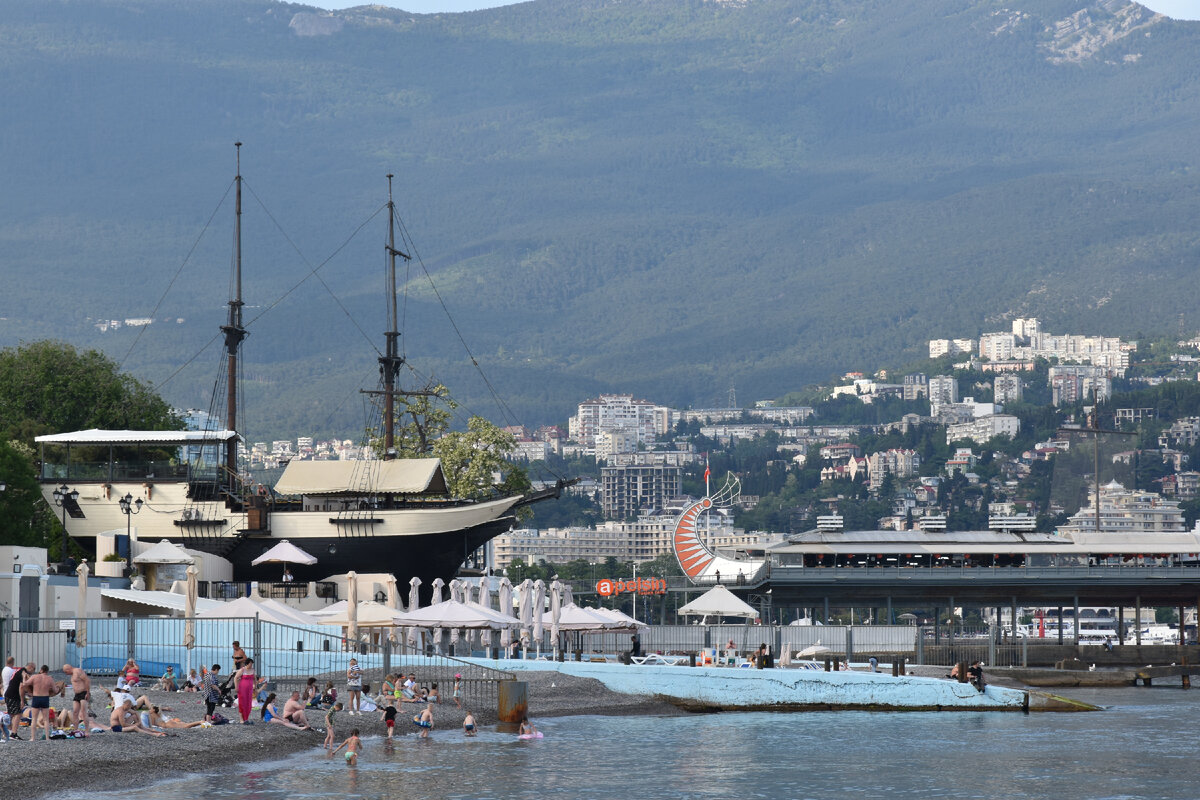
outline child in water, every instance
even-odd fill
[[[338,711],[342,710],[343,704],[339,702],[331,707],[327,712],[325,718],[327,729],[326,735],[323,746],[326,749],[332,748],[335,736],[334,730],[335,728],[335,716]]]
[[[468,710],[465,714],[463,726],[464,735],[470,737],[476,736],[476,726],[474,718],[471,712]]]
[[[342,747],[346,747],[345,760],[349,765],[354,766],[357,764],[357,758],[362,746],[361,740],[359,737],[359,729],[356,728],[351,731],[351,736],[335,749],[331,755],[336,754]]]
[[[429,737],[429,733],[433,726],[433,722],[432,703],[429,703],[424,710],[413,718],[413,722],[417,727],[421,729],[420,738],[424,739]]]
[[[395,719],[397,714],[397,710],[395,706],[395,698],[390,698],[387,706],[383,711],[381,720],[385,722],[387,731],[387,738],[392,740],[394,733]]]

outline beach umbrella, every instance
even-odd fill
[[[395,626],[401,613],[385,604],[372,601],[361,601],[352,609],[348,603],[329,606],[316,615],[320,624],[348,627],[353,616],[356,628],[371,627],[377,628]]]
[[[821,645],[819,639],[818,642],[803,649],[797,653],[797,657],[802,658],[810,658],[817,655],[832,652],[831,648]]]
[[[562,605],[566,606],[574,604],[572,586],[568,583],[564,582],[562,585]]]
[[[532,603],[533,597],[532,582],[528,579],[524,579],[520,585],[518,591],[518,601],[519,617],[521,625],[520,637],[522,648],[527,650],[530,639],[530,630],[533,616]]]
[[[346,637],[355,649],[357,649],[358,633],[358,582],[356,572],[352,571],[347,573],[348,588]]]
[[[265,563],[294,563],[306,565],[316,564],[318,559],[305,551],[292,544],[286,539],[281,541],[258,557],[252,560],[251,564],[256,566]]]
[[[418,625],[424,628],[447,629],[456,629],[467,628],[474,629],[487,628],[498,629],[518,623],[515,618],[473,603],[468,603],[452,600],[445,601],[401,614],[398,618],[400,622]]]
[[[410,588],[408,604],[408,610],[411,611],[419,608],[419,587],[422,582],[419,577],[415,576],[410,579]],[[419,631],[414,627],[407,627],[405,633],[406,640],[409,645],[416,647],[419,642]]]
[[[498,591],[498,606],[500,611],[505,614],[512,614],[512,595],[513,587],[510,580],[506,577],[502,577],[499,582]],[[510,646],[512,641],[512,634],[510,629],[506,628],[501,631],[500,640],[500,646],[505,652],[505,658],[508,655],[507,650]]]
[[[562,593],[563,585],[561,581],[556,579],[551,583],[550,590],[550,609],[551,637],[553,645],[552,648],[556,656],[559,648],[559,627],[562,604]]]
[[[192,654],[192,650],[195,646],[195,623],[196,607],[198,599],[198,575],[199,571],[195,565],[189,565],[186,570],[185,611],[185,624],[183,644],[187,651],[187,659],[185,676],[190,675]]]
[[[431,585],[431,604],[436,604],[443,601],[442,592],[445,582],[440,577],[434,579]]]
[[[390,575],[386,583],[387,605],[397,611],[402,610],[399,603],[398,588],[396,579],[394,575]],[[389,640],[394,643],[398,640],[396,630],[394,627],[389,633]]]
[[[491,594],[488,585],[488,577],[482,577],[477,587],[476,592],[475,602],[480,605],[491,610]],[[493,642],[493,638],[491,630],[487,629],[482,631],[480,635],[480,643],[483,648],[491,649]]]
[[[451,581],[449,585],[450,591],[450,600],[456,602],[463,603],[464,584],[461,580],[456,579]],[[451,645],[455,644],[459,641],[461,636],[459,628],[451,628],[450,641]]]
[[[544,631],[543,622],[543,615],[545,607],[546,584],[539,578],[533,585],[533,600],[531,609],[533,617],[533,638],[536,643],[536,648],[539,654]]]
[[[90,570],[85,562],[77,566],[78,586],[78,621],[76,631],[76,647],[81,648],[86,647],[87,637],[87,581]]]

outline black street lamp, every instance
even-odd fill
[[[130,493],[128,493],[118,500],[121,512],[126,515],[127,525],[127,534],[126,545],[127,549],[126,562],[126,572],[128,573],[131,568],[131,563],[130,558],[132,549],[131,538],[131,515],[139,513],[142,508],[144,502],[140,497],[135,501]]]
[[[61,560],[65,563],[68,556],[68,534],[65,521],[69,504],[77,502],[80,493],[64,484],[56,488],[52,494],[55,504],[62,508],[62,549]]]

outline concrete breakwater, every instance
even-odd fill
[[[913,676],[894,677],[884,673],[782,669],[761,670],[720,667],[625,665],[604,663],[503,660],[497,666],[510,672],[545,671],[595,679],[616,693],[660,697],[688,710],[786,710],[819,709],[1067,711],[1098,710],[1094,706],[1043,693],[990,685],[982,694],[971,685],[942,679]]]

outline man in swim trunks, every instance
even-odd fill
[[[414,724],[421,729],[420,738],[428,738],[430,730],[433,728],[433,707],[432,703],[428,703],[423,711],[412,719]]]
[[[34,674],[34,665],[32,661],[23,667],[15,669],[4,689],[4,695],[7,713],[11,716],[10,734],[13,739],[20,739],[18,732],[19,722],[24,703],[24,684],[27,679]]]
[[[50,722],[50,696],[62,693],[64,689],[64,684],[57,683],[49,676],[49,669],[48,665],[43,665],[39,672],[29,677],[24,683],[22,688],[30,697],[30,704],[32,711],[30,728],[31,738],[31,743],[37,741],[37,729],[40,723],[44,730],[45,740],[49,741],[51,733]]]
[[[132,701],[127,699],[114,709],[110,717],[111,730],[115,733],[132,732],[138,732],[158,737],[165,737],[165,733],[152,731],[141,726],[138,715],[133,712]]]
[[[70,683],[73,695],[72,711],[75,720],[85,723],[83,730],[85,737],[90,736],[89,701],[91,684],[90,678],[82,668],[75,668],[70,665],[64,665],[63,670]]]
[[[289,698],[285,703],[282,715],[283,719],[301,727],[309,728],[310,726],[304,710],[304,706],[300,699],[300,694],[299,690],[295,690],[291,694]]]

